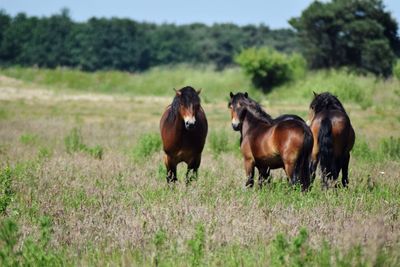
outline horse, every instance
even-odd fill
[[[176,172],[177,166],[181,161],[187,163],[186,182],[188,184],[192,178],[188,177],[191,170],[197,179],[198,171],[201,161],[201,156],[204,146],[208,129],[208,122],[204,111],[200,104],[200,100],[199,95],[201,90],[196,91],[193,87],[187,86],[179,90],[175,90],[175,96],[171,104],[167,107],[160,120],[160,130],[164,153],[164,161],[167,171],[167,183],[178,181]]]
[[[310,168],[309,168],[313,143],[313,137],[309,128],[306,124],[303,119],[295,115],[283,115],[275,119],[265,112],[258,103],[249,97],[247,92],[234,94],[231,91],[228,106],[231,112],[231,123],[234,131],[240,131],[241,136],[240,141],[240,147],[244,160],[244,164],[247,177],[245,187],[253,187],[254,183],[254,173],[255,167],[259,170],[259,177],[258,184],[261,188],[265,181],[270,182],[269,175],[271,169],[283,168],[291,184],[301,183],[302,190],[306,190],[310,185]]]
[[[355,132],[351,124],[350,119],[341,103],[337,97],[327,92],[319,94],[313,92],[314,97],[309,107],[309,115],[310,127],[314,137],[314,142],[312,154],[312,160],[311,169],[312,179],[314,179],[318,164],[319,162],[322,175],[323,186],[327,187],[328,180],[332,180],[336,181],[339,175],[340,169],[342,172],[342,184],[345,188],[348,184],[348,169],[350,157],[350,152],[354,145],[355,141]]]

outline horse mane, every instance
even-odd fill
[[[196,93],[195,89],[189,86],[186,86],[179,90],[180,94],[180,96],[176,94],[172,102],[169,106],[170,109],[167,117],[167,121],[171,122],[175,120],[179,114],[179,109],[181,105],[187,106],[191,103],[196,104],[196,103],[200,104],[200,99],[197,92]]]
[[[329,110],[338,110],[343,112],[346,113],[346,112],[343,106],[336,96],[335,96],[328,92],[324,92],[315,96],[313,100],[310,105],[310,108],[314,110],[315,113],[318,113],[322,111]]]
[[[249,98],[244,98],[246,99],[246,103],[247,111],[249,112],[257,119],[268,124],[273,124],[274,120],[273,119],[269,114],[264,111],[260,104],[259,104],[254,100],[248,97]]]

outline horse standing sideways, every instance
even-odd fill
[[[304,121],[299,117],[295,115],[283,115],[275,119],[266,113],[257,102],[248,97],[248,93],[241,93],[233,94],[231,91],[230,98],[229,107],[231,111],[232,126],[235,131],[240,131],[241,135],[241,150],[243,155],[246,174],[248,178],[246,185],[252,187],[254,184],[254,170],[256,166],[259,171],[259,186],[262,186],[265,181],[269,181],[269,175],[270,169],[284,168],[291,184],[300,183],[304,191],[310,186],[310,174],[309,170],[313,141],[312,133]]]
[[[178,163],[183,162],[187,163],[186,184],[191,180],[189,175],[191,170],[197,179],[198,171],[201,160],[201,156],[204,146],[208,129],[208,125],[205,113],[200,104],[199,91],[195,91],[192,87],[187,86],[179,90],[175,90],[176,94],[172,103],[166,109],[160,121],[160,129],[164,152],[165,152],[164,161],[167,171],[167,183],[177,181],[177,177],[176,170]]]
[[[310,127],[314,137],[314,143],[312,155],[312,163],[311,168],[312,178],[314,179],[316,170],[319,162],[322,175],[322,180],[326,188],[328,180],[332,180],[336,181],[339,175],[340,170],[342,170],[342,184],[345,188],[348,183],[348,168],[350,157],[350,152],[353,147],[355,140],[355,133],[348,116],[343,106],[338,98],[328,92],[318,94],[314,92],[314,98],[311,103],[309,115]]]

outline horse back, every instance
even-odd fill
[[[320,133],[321,125],[323,120],[329,120],[331,128],[331,132],[333,147],[333,153],[335,157],[338,157],[344,153],[347,153],[353,148],[355,140],[355,133],[348,116],[346,113],[338,110],[330,110],[321,112],[315,115],[310,127],[314,137],[314,141],[313,158],[315,158],[319,150],[318,138]]]
[[[295,160],[297,157],[297,151],[303,146],[304,134],[304,128],[306,126],[303,120],[291,119],[278,120],[274,125],[266,127],[258,127],[257,131],[251,135],[253,141],[251,147],[254,158],[268,163],[269,167],[273,169],[283,167],[283,162],[289,160]]]

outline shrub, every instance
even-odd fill
[[[139,160],[147,158],[155,152],[159,151],[161,148],[161,140],[159,134],[153,133],[149,133],[141,136],[138,140],[133,150],[133,157],[135,160]]]
[[[251,48],[243,50],[242,52],[235,57],[235,61],[243,68],[246,74],[250,76],[254,86],[263,90],[264,91],[269,91],[273,87],[291,80],[297,75],[301,75],[304,74],[305,62],[300,55],[297,55],[289,57],[270,48],[262,47],[264,48]]]

